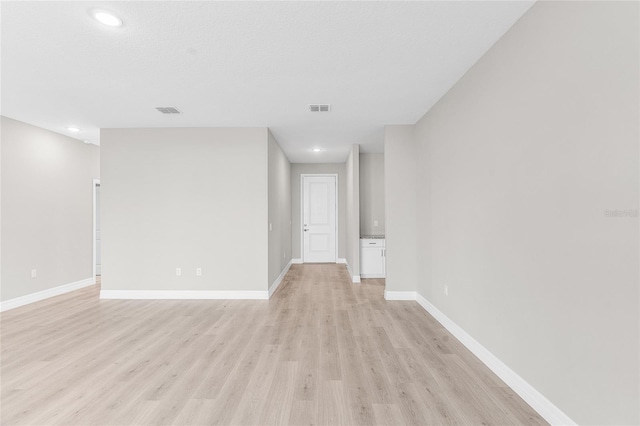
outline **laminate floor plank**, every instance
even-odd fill
[[[270,300],[99,300],[100,284],[18,308],[0,314],[0,425],[304,425],[516,425],[546,425],[544,420],[414,301],[384,301],[384,279],[366,279],[360,284],[352,284],[344,265],[330,264],[293,265]]]
[[[260,358],[256,366],[255,372],[252,376],[240,401],[231,424],[238,425],[252,425],[257,424],[261,413],[264,411],[267,400],[267,396],[273,380],[275,373],[273,366],[277,364],[279,356],[279,347],[276,345],[267,345],[262,348]]]

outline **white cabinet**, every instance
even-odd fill
[[[384,278],[386,273],[385,240],[384,238],[360,238],[360,276],[363,278]]]

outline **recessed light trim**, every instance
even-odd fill
[[[123,22],[120,18],[113,14],[113,13],[102,10],[95,10],[91,13],[96,20],[104,25],[112,27],[118,27],[122,26]]]
[[[74,133],[80,132],[80,129],[74,126],[69,126],[65,128],[67,129],[67,130]]]

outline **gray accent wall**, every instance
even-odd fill
[[[102,241],[103,249],[102,290],[188,290],[267,291],[269,279],[268,230],[268,130],[264,128],[163,128],[159,129],[104,129],[101,133],[101,149]],[[176,267],[182,268],[182,276],[176,276]],[[196,276],[196,268],[202,268],[202,277]]]
[[[301,238],[302,229],[301,216],[301,174],[338,174],[338,180],[338,258],[346,258],[346,163],[293,163],[291,166],[291,195],[292,245],[293,259],[302,259]]]
[[[397,284],[393,274],[399,273],[394,251],[402,230],[395,235],[403,209],[409,222],[416,204],[418,255],[405,261],[418,271],[416,291],[580,425],[640,424],[640,396],[639,181],[640,100],[639,79],[639,4],[635,2],[537,2],[414,127],[414,144],[393,148],[399,128],[388,128],[385,143],[387,188],[388,286]],[[416,189],[409,182],[405,190],[416,192],[416,201],[393,196],[404,186],[396,174],[401,172],[393,156],[416,158]]]
[[[384,154],[377,153],[360,154],[360,235],[384,235],[385,231],[385,220],[384,163]]]
[[[291,225],[291,165],[287,157],[269,130],[268,135],[268,211],[269,217],[268,221],[271,226],[268,239],[269,263],[269,285],[271,286],[291,260]]]
[[[98,146],[85,144],[75,139],[2,116],[1,121],[1,214],[2,218],[0,240],[2,260],[0,300],[4,301],[93,277],[93,180],[100,177]],[[37,270],[37,278],[31,278],[31,269]]]

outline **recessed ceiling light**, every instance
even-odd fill
[[[80,129],[76,127],[70,126],[72,127],[67,127],[66,129],[71,132],[74,132],[75,133],[80,131]]]
[[[84,141],[83,139],[83,143],[87,144],[91,144],[91,142],[90,141],[85,139]]]
[[[95,10],[92,14],[95,19],[99,22],[105,25],[113,27],[118,27],[122,26],[122,20],[113,14],[102,10]]]
[[[313,148],[312,151],[316,153],[321,152],[324,150],[320,148]]]

